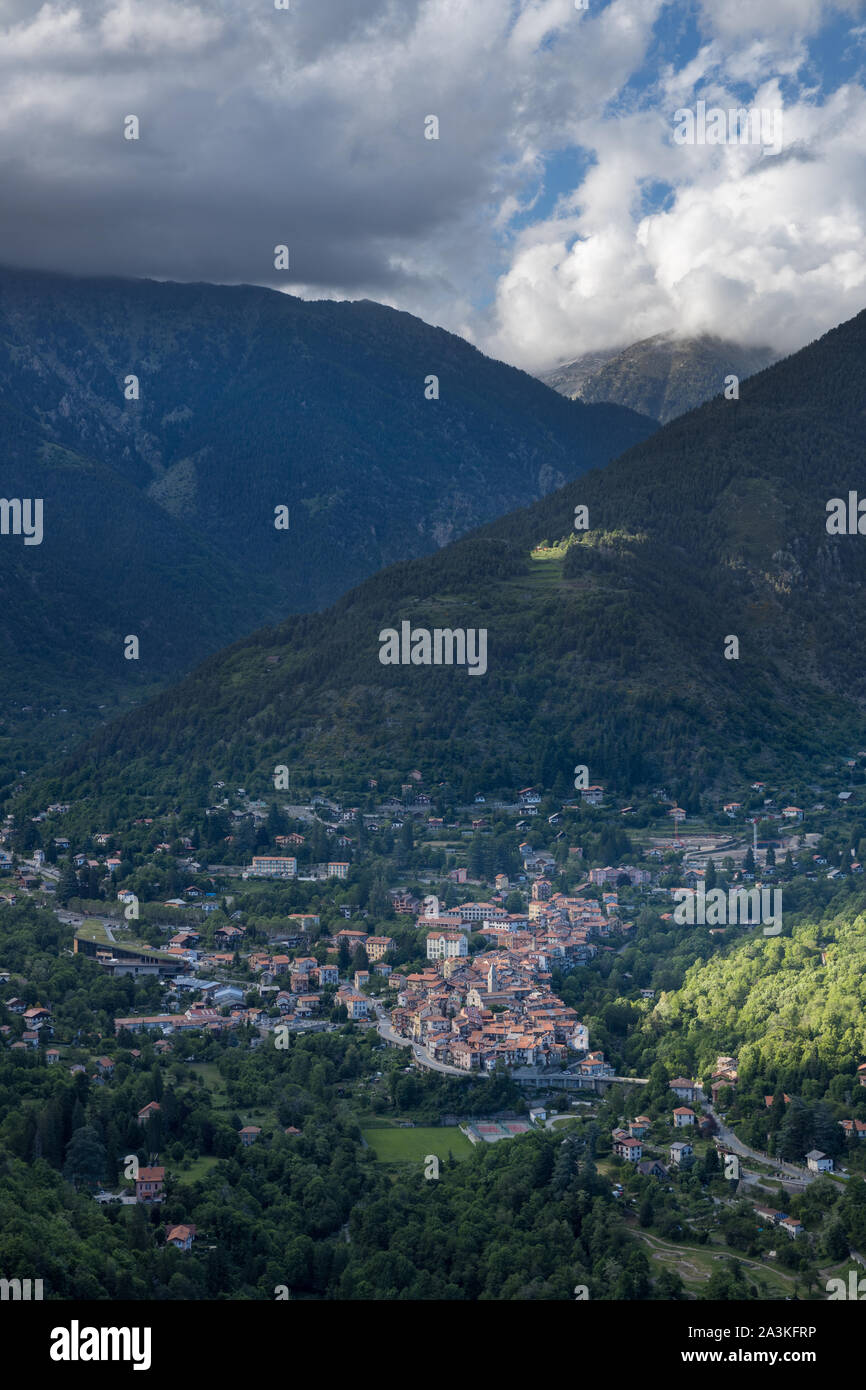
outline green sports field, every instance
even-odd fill
[[[385,1163],[408,1163],[423,1164],[427,1155],[435,1155],[442,1160],[446,1160],[450,1150],[455,1159],[466,1158],[472,1151],[472,1144],[457,1127],[363,1129],[362,1133],[365,1140],[375,1152],[378,1160]]]

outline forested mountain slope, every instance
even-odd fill
[[[393,566],[353,590],[324,614],[300,616],[237,643],[145,708],[103,731],[51,784],[67,798],[86,795],[136,803],[151,795],[171,805],[186,791],[194,801],[217,775],[266,789],[277,763],[293,767],[298,785],[361,787],[370,774],[396,786],[411,766],[460,790],[513,789],[532,781],[557,794],[570,790],[574,764],[587,763],[592,780],[627,788],[673,774],[706,788],[733,776],[788,767],[862,737],[866,689],[865,538],[827,533],[827,499],[846,495],[864,475],[866,388],[866,313],[744,384],[740,401],[715,400],[662,430],[608,466],[426,558]],[[419,628],[487,629],[487,673],[471,677],[464,666],[382,665],[380,633],[405,621]],[[589,530],[573,531],[576,506],[588,507]]]
[[[204,656],[263,623],[333,601],[349,586],[394,560],[420,555],[608,460],[655,429],[654,423],[619,407],[589,407],[563,400],[532,377],[485,357],[460,338],[375,303],[308,302],[262,288],[89,279],[2,269],[0,276],[0,438],[3,498],[42,501],[42,542],[27,545],[22,534],[0,534],[0,760],[11,770],[29,767],[47,748],[54,755],[112,707],[187,671]],[[125,636],[139,637],[139,659],[124,658]]]

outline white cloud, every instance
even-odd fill
[[[524,230],[515,240],[509,268],[500,278],[484,347],[534,371],[591,350],[631,342],[660,331],[709,332],[791,351],[866,306],[866,92],[853,82],[826,96],[803,83],[798,100],[785,102],[777,79],[754,83],[748,105],[783,112],[784,151],[774,156],[754,146],[674,146],[669,142],[674,105],[694,105],[696,92],[726,110],[744,105],[728,84],[766,76],[791,77],[804,65],[804,30],[818,25],[820,5],[770,8],[771,41],[754,39],[754,25],[745,23],[731,46],[738,6],[712,6],[716,33],[687,66],[663,70],[652,109],[614,121],[601,119],[583,133],[597,160],[573,197],[570,211]],[[669,190],[663,209],[646,213],[640,193],[655,181]]]
[[[0,176],[3,186],[0,262],[83,272],[271,283],[307,294],[379,298],[460,332],[500,356],[530,367],[670,328],[732,330],[790,347],[862,307],[866,200],[863,92],[856,84],[827,96],[807,61],[809,36],[838,8],[818,0],[700,0],[700,52],[677,60],[655,46],[654,26],[676,12],[668,0],[620,0],[580,13],[569,0],[296,0],[289,12],[274,11],[269,0],[90,0],[76,4],[6,0],[6,30],[0,33]],[[672,112],[701,96],[738,107],[743,83],[764,104],[785,102],[785,154],[769,160],[750,148],[672,146]],[[572,145],[592,152],[594,162],[578,185],[556,184],[556,207],[546,195],[546,159]],[[273,246],[288,242],[296,281],[288,283],[273,272]],[[140,116],[141,141],[124,142],[121,123],[128,112]],[[440,118],[440,141],[424,141],[423,120],[430,113]],[[649,195],[659,183],[669,191],[662,211]]]
[[[0,60],[4,65],[25,63],[33,59],[50,60],[54,57],[84,51],[85,46],[81,11],[76,7],[67,8],[45,3],[33,17],[11,25],[0,34]]]
[[[102,17],[99,29],[103,49],[107,53],[141,53],[149,56],[168,51],[174,54],[193,51],[215,41],[223,29],[219,16],[208,15],[194,5],[160,3],[149,0],[120,0],[111,6]]]
[[[835,11],[855,15],[862,7],[861,0],[838,0],[836,4],[823,0],[701,0],[700,7],[704,24],[720,37],[734,45],[739,41],[756,36],[801,36],[815,33],[827,17]]]

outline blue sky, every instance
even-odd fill
[[[658,77],[663,67],[685,68],[696,59],[707,40],[706,29],[701,26],[701,5],[693,2],[664,4],[653,26],[644,59],[612,97],[603,114],[608,118],[642,109],[655,110],[659,106]],[[810,90],[818,100],[849,82],[863,86],[866,75],[866,14],[863,31],[858,33],[850,12],[826,10],[819,29],[803,37],[804,61],[796,75],[780,77],[780,90],[784,101],[796,101],[804,90]],[[510,230],[518,230],[553,213],[559,199],[573,194],[595,160],[591,146],[573,143],[545,151],[537,194],[525,211],[511,219]],[[645,215],[667,207],[673,189],[665,180],[648,179],[642,189],[642,209]],[[755,83],[736,81],[726,84],[734,105],[751,105]],[[695,101],[709,93],[708,104],[714,104],[713,82],[695,86]],[[592,5],[593,18],[609,7],[611,0],[600,0]],[[551,34],[542,46],[553,44],[558,35]],[[771,64],[766,65],[767,76],[775,75]]]

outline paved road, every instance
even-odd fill
[[[789,1180],[805,1186],[814,1181],[823,1174],[814,1174],[808,1170],[776,1157],[764,1154],[751,1148],[740,1141],[732,1130],[724,1124],[710,1102],[704,1100],[702,1108],[715,1119],[718,1126],[718,1138],[733,1152],[742,1157],[751,1159],[785,1175]],[[846,1181],[850,1175],[838,1173],[836,1175]],[[760,1174],[765,1181],[773,1174]]]
[[[547,1130],[552,1130],[555,1126],[556,1122],[560,1120],[579,1118],[578,1112],[570,1111],[568,1112],[562,1112],[549,1116],[545,1122],[543,1127]]]
[[[35,873],[40,874],[49,879],[57,881],[60,877],[60,871],[50,865],[46,864],[38,865],[32,860],[23,860],[24,865]]]
[[[785,1176],[779,1177],[763,1170],[759,1172],[742,1166],[740,1172],[740,1183],[747,1187],[753,1186],[760,1189],[760,1193],[753,1194],[760,1197],[767,1205],[767,1186],[771,1184],[777,1184],[792,1195],[798,1195],[807,1184],[805,1179]]]
[[[704,1100],[703,1108],[715,1120],[718,1127],[717,1137],[733,1152],[742,1157],[749,1158],[763,1164],[767,1164],[774,1169],[784,1173],[791,1178],[807,1182],[812,1180],[813,1175],[806,1170],[777,1158],[763,1154],[751,1148],[738,1139],[734,1131],[725,1124],[710,1102]]]
[[[397,1034],[392,1028],[386,1012],[380,1005],[375,1005],[377,1020],[377,1029],[381,1037],[391,1043],[405,1047],[411,1047],[416,1061],[422,1066],[446,1074],[467,1078],[467,1072],[432,1059],[420,1045]],[[475,1076],[487,1074],[475,1072]]]
[[[86,921],[99,921],[103,926],[108,940],[115,943],[112,928],[120,925],[117,920],[101,916],[90,916],[86,917],[80,914],[66,911],[62,909],[54,909],[55,914],[60,921],[68,925],[80,926]]]

